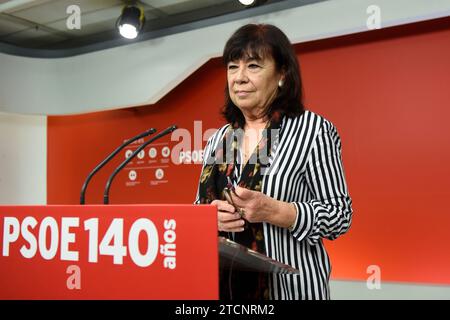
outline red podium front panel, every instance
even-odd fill
[[[212,206],[176,205],[128,205],[88,206],[0,206],[0,299],[218,299],[218,257],[216,208]]]

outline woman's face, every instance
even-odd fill
[[[276,70],[275,62],[271,56],[259,60],[252,58],[243,59],[229,62],[227,68],[227,74],[229,94],[232,101],[244,114],[258,115],[265,111],[276,96],[278,87],[279,80],[284,80],[283,76]]]

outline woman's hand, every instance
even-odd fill
[[[218,208],[218,227],[219,231],[232,232],[243,232],[244,228],[245,221],[241,217],[236,211],[235,207],[226,201],[219,200],[215,200],[210,203]]]
[[[260,192],[251,190],[237,186],[233,195],[232,193],[232,199],[234,203],[237,207],[242,209],[241,212],[242,217],[248,221],[253,223],[258,222],[262,222],[267,221],[268,211],[267,213],[268,206],[273,205],[270,200],[277,201],[271,198]],[[238,213],[239,216],[239,210]]]
[[[252,223],[261,222],[266,222],[280,227],[287,228],[293,225],[296,219],[297,213],[294,205],[291,203],[279,201],[264,194],[258,191],[254,191],[237,186],[235,190],[235,194],[232,194],[232,199],[238,210],[238,212],[241,211],[242,218]]]

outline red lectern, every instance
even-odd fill
[[[218,252],[216,208],[212,206],[176,205],[71,205],[67,206],[0,206],[0,236],[1,240],[0,271],[0,299],[205,299],[219,299],[218,278]]]

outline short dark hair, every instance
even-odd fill
[[[266,115],[270,117],[275,111],[279,111],[283,115],[294,117],[304,113],[303,96],[303,91],[299,65],[294,49],[288,38],[280,29],[273,25],[267,24],[248,24],[239,28],[229,39],[224,47],[223,56],[223,63],[227,66],[229,62],[251,57],[253,58],[260,59],[268,55],[272,57],[275,62],[277,71],[283,71],[285,75],[284,85],[280,89],[275,99],[266,111]],[[223,117],[230,123],[238,126],[242,128],[245,123],[245,119],[241,111],[232,101],[229,94],[227,82],[225,90],[225,104],[222,111]]]

